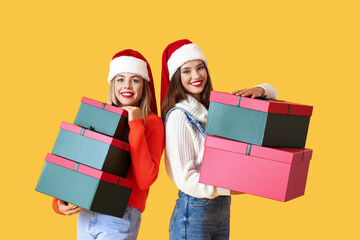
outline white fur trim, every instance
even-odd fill
[[[126,56],[122,56],[114,59],[110,62],[110,69],[108,79],[109,84],[111,81],[117,74],[122,73],[129,73],[136,74],[140,76],[149,82],[150,80],[148,73],[147,67],[147,63],[144,61],[140,59],[134,57]]]
[[[208,64],[206,59],[201,49],[198,45],[191,43],[192,44],[187,44],[182,46],[175,51],[173,53],[170,57],[167,63],[168,67],[169,75],[170,82],[172,77],[178,68],[182,66],[185,63],[192,60],[200,60],[204,61],[205,65],[207,66]]]

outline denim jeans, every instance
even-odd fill
[[[225,240],[229,240],[230,220],[230,214],[231,196],[219,196],[214,199],[196,198],[179,191],[179,198],[177,201],[171,217],[169,228],[169,240]]]
[[[112,216],[90,211],[84,209],[79,212],[77,227],[77,239],[80,240],[94,240],[92,239],[100,240],[104,239],[109,240],[120,240],[124,239],[128,240],[135,240],[137,237],[140,225],[141,219],[141,213],[138,209],[128,206],[127,205],[123,218],[114,217]]]

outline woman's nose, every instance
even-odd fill
[[[128,89],[132,87],[131,85],[131,81],[130,80],[126,80],[124,83],[124,88],[127,88]]]
[[[200,74],[199,73],[197,70],[194,70],[192,73],[192,78],[195,79],[199,78]]]

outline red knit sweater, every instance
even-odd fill
[[[164,128],[162,120],[156,114],[150,114],[146,119],[146,126],[144,126],[142,119],[136,119],[129,122],[130,131],[129,134],[129,139],[131,159],[132,162],[126,178],[135,182],[128,204],[128,205],[136,208],[143,212],[145,208],[146,200],[148,196],[150,186],[154,183],[157,178],[159,170],[160,161],[164,146]],[[55,212],[60,214],[57,203],[58,199],[54,198],[52,206]]]

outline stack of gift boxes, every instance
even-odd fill
[[[90,210],[118,217],[122,217],[131,194],[132,182],[125,178],[131,163],[130,152],[128,141],[129,129],[126,110],[87,98],[83,97],[74,124],[63,122],[61,123],[60,130],[51,154],[47,154],[44,166],[35,191],[37,191]]]
[[[287,201],[298,197],[304,194],[309,164],[313,150],[304,148],[308,130],[309,122],[313,107],[281,101],[265,99],[255,99],[212,91],[210,98],[210,103],[206,129],[205,147],[199,182],[206,184],[229,189],[280,201]]]

